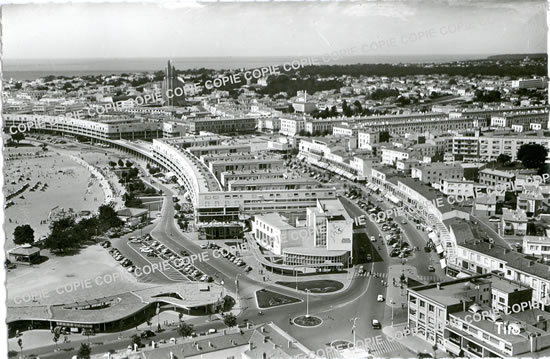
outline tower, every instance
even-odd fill
[[[168,60],[164,78],[162,85],[162,95],[166,105],[171,106],[180,106],[184,104],[184,82],[178,78],[176,69],[172,64],[171,60]]]

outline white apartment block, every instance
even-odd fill
[[[523,255],[506,248],[494,246],[488,243],[482,242],[474,243],[459,243],[457,253],[457,263],[456,268],[473,274],[477,273],[479,274],[494,271],[500,271],[505,278],[519,282],[532,288],[533,290],[533,300],[545,306],[550,306],[550,267],[546,265],[534,262],[523,258]]]
[[[382,153],[382,164],[393,166],[398,161],[406,160],[410,158],[410,152],[408,151],[398,149],[390,148],[383,148],[381,149]]]
[[[379,132],[377,131],[366,131],[362,130],[358,132],[358,148],[363,149],[371,150],[372,151],[374,147],[380,143],[379,138]]]
[[[550,256],[550,237],[524,236],[522,245],[523,249],[523,253],[530,255],[539,256]]]
[[[301,130],[305,130],[305,126],[306,122],[301,118],[285,118],[281,117],[280,122],[280,128],[279,133],[283,135],[290,136],[297,136]]]

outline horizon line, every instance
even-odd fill
[[[206,56],[167,56],[145,57],[134,56],[126,57],[82,57],[60,58],[3,58],[4,61],[29,60],[47,60],[51,61],[60,60],[104,60],[151,59],[185,59],[210,58],[214,59],[219,58],[277,58],[298,57],[296,58],[328,56],[337,50],[329,53],[306,55],[256,55],[236,56],[232,55]],[[339,60],[347,58],[364,57],[389,56],[393,56],[397,57],[402,56],[500,56],[535,55],[547,55],[547,52],[528,52],[526,53],[460,53],[446,54],[442,53],[436,54],[432,53],[422,54],[407,54],[403,53],[399,54],[367,54],[345,55]]]

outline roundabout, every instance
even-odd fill
[[[344,340],[335,340],[330,343],[330,345],[331,347],[339,351],[347,349],[351,349],[354,348],[354,344],[350,341]]]
[[[312,328],[320,326],[323,322],[322,319],[315,316],[307,316],[303,315],[295,318],[292,321],[294,324],[300,327],[308,328]]]

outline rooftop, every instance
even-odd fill
[[[457,247],[462,247],[478,253],[493,257],[502,261],[507,262],[507,266],[521,272],[530,274],[546,280],[550,277],[550,266],[524,258],[522,254],[503,247],[494,245],[481,241],[476,241],[478,242],[457,243]]]

